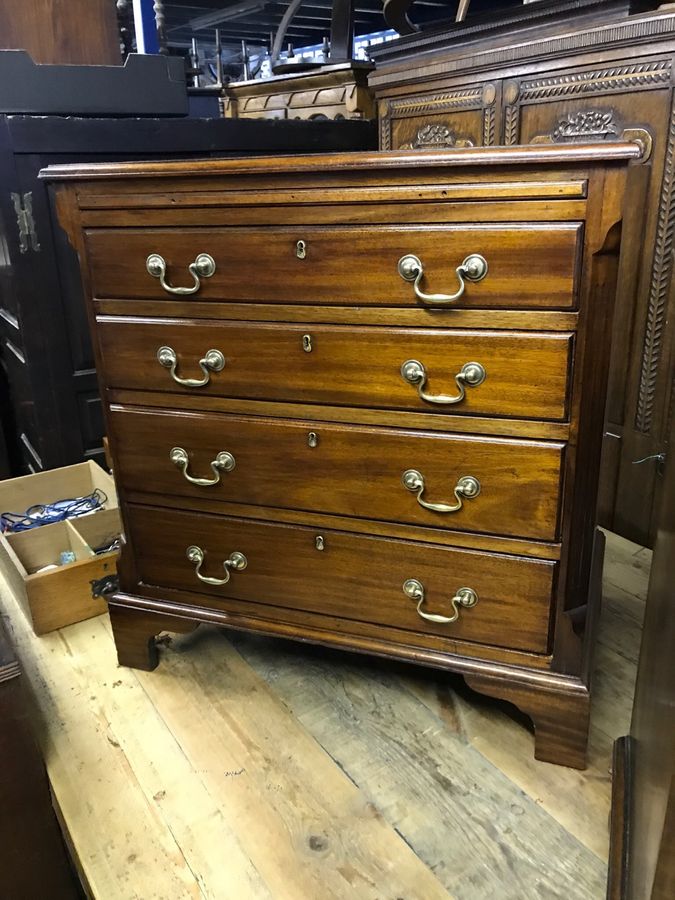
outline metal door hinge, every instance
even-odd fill
[[[18,193],[12,193],[11,197],[16,215],[19,234],[19,247],[22,254],[27,252],[29,248],[36,252],[41,250],[36,231],[32,208],[32,192],[27,192],[22,195]]]

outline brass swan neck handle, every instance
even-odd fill
[[[444,513],[453,513],[462,509],[464,499],[472,499],[478,496],[481,488],[480,483],[474,476],[461,476],[455,485],[454,492],[456,503],[450,504],[441,502],[433,503],[424,500],[422,496],[426,487],[424,477],[418,470],[410,469],[403,472],[402,483],[406,489],[416,494],[417,502],[424,508],[434,512]]]
[[[488,274],[488,263],[481,254],[469,254],[455,270],[459,283],[459,289],[453,294],[433,294],[425,293],[420,287],[424,274],[424,267],[419,257],[413,254],[407,254],[398,261],[398,273],[406,281],[413,282],[413,286],[416,297],[424,303],[434,305],[446,305],[456,301],[464,294],[467,281],[476,283],[482,280]]]
[[[213,257],[206,253],[199,253],[193,262],[187,268],[193,278],[193,285],[189,287],[174,287],[166,282],[166,273],[167,267],[166,262],[160,254],[152,253],[146,259],[146,270],[153,277],[157,278],[165,291],[173,295],[183,296],[195,294],[201,288],[201,278],[211,278],[217,269]]]
[[[485,368],[479,363],[473,362],[465,363],[460,370],[454,377],[459,392],[455,395],[430,394],[425,391],[427,379],[427,373],[423,363],[411,359],[403,363],[400,370],[402,378],[411,385],[417,387],[419,397],[426,402],[442,405],[450,405],[459,403],[464,400],[466,395],[465,386],[475,387],[483,383],[486,377]]]
[[[181,386],[192,388],[203,387],[209,383],[212,372],[221,372],[225,365],[225,358],[221,351],[214,349],[209,350],[199,362],[203,375],[202,379],[183,378],[177,374],[177,366],[178,362],[176,352],[170,346],[161,346],[157,352],[157,361],[164,367],[169,369],[172,379]]]
[[[236,462],[234,456],[227,451],[220,451],[210,463],[214,475],[211,479],[192,476],[188,472],[189,460],[189,456],[186,450],[181,447],[174,447],[170,452],[169,457],[171,462],[175,464],[181,471],[186,480],[192,484],[199,486],[214,486],[220,482],[222,472],[230,472],[235,468]]]
[[[450,601],[454,613],[450,617],[425,612],[422,607],[426,599],[424,584],[417,579],[407,579],[403,585],[403,591],[406,596],[417,602],[417,612],[420,617],[428,621],[438,624],[452,624],[458,620],[460,615],[460,606],[468,609],[476,605],[478,601],[478,596],[472,588],[464,587],[459,589]]]
[[[219,579],[203,575],[200,570],[205,558],[205,553],[201,548],[195,545],[191,545],[186,550],[186,555],[188,560],[195,565],[195,575],[202,582],[209,585],[220,586],[227,584],[230,580],[231,570],[237,571],[241,571],[246,568],[248,563],[245,555],[238,551],[234,551],[222,564],[225,571],[225,578]]]

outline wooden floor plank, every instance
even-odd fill
[[[608,581],[639,598],[643,602],[646,597],[651,561],[651,551],[640,547],[624,538],[609,532],[605,532],[606,540],[603,579]]]
[[[272,897],[263,879],[243,849],[237,834],[223,813],[218,799],[211,794],[199,771],[195,769],[138,680],[136,671],[118,668],[113,652],[91,653],[92,640],[109,645],[110,634],[100,618],[92,620],[88,629],[64,629],[63,635],[74,659],[83,661],[73,666],[74,671],[96,694],[90,699],[104,708],[114,730],[117,744],[133,772],[147,803],[155,808],[177,843],[204,896],[209,898]],[[227,847],[227,866],[223,865],[223,847]]]
[[[435,900],[449,896],[435,876],[292,714],[287,707],[230,645],[222,631],[204,628],[164,649],[159,670],[137,674],[147,693],[211,794],[275,898],[378,898],[386,896]]]
[[[147,900],[151,898],[201,898],[202,892],[175,839],[154,808],[147,803],[124,754],[120,752],[118,740],[102,705],[96,711],[92,705],[92,686],[76,682],[74,674],[76,661],[61,631],[35,639],[28,624],[1,585],[3,607],[11,613],[7,624],[19,654],[25,674],[37,699],[42,719],[38,731],[50,780],[73,843],[77,848],[90,887],[95,897]],[[68,632],[92,633],[91,621],[69,627]]]
[[[450,728],[400,684],[398,667],[371,660],[290,645],[270,651],[269,639],[238,635],[233,639],[239,652],[272,684],[294,713],[363,790],[456,897],[472,900],[478,897],[520,900],[529,896],[577,898],[585,900],[603,895],[606,866],[469,744],[460,730]]]
[[[589,770],[582,772],[533,761],[531,732],[508,706],[468,691],[462,680],[438,672],[204,627],[163,647],[158,671],[143,673],[117,667],[107,616],[36,639],[3,583],[0,592],[40,712],[39,731],[53,788],[94,897],[101,900],[220,898],[243,900],[378,898],[485,900],[537,897],[594,900],[604,896],[612,739],[627,731],[651,553],[609,533],[604,576],[604,601],[596,659]]]

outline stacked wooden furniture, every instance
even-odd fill
[[[381,149],[552,143],[623,141],[641,128],[653,148],[627,210],[626,225],[635,236],[625,246],[606,422],[602,493],[602,523],[641,544],[651,544],[656,528],[663,452],[667,449],[675,353],[666,322],[675,315],[675,302],[671,288],[675,215],[675,118],[674,93],[675,9],[669,3],[659,12],[631,14],[632,8],[657,5],[623,0],[557,0],[508,9],[443,30],[410,36],[372,50],[378,66],[369,80],[378,101]]]
[[[222,161],[54,167],[44,177],[57,180],[60,218],[81,258],[127,542],[120,561],[120,591],[109,604],[120,663],[150,669],[158,662],[153,637],[162,630],[184,630],[206,621],[400,658],[460,672],[478,690],[510,700],[534,718],[537,757],[582,768],[585,760],[589,705],[589,661],[595,611],[592,588],[602,557],[592,560],[595,508],[625,167],[642,149],[629,143],[462,150],[451,153],[351,154]]]
[[[231,118],[318,119],[374,119],[376,115],[375,103],[368,85],[368,75],[373,69],[372,64],[353,61],[321,67],[314,71],[278,75],[265,79],[255,79],[228,84],[223,90],[224,117]]]

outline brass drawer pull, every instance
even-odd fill
[[[161,346],[157,352],[157,359],[162,366],[170,369],[171,376],[176,383],[186,387],[202,387],[209,383],[211,372],[219,372],[225,367],[225,358],[220,350],[210,349],[198,363],[204,374],[203,379],[196,379],[182,378],[176,374],[177,362],[176,352],[169,346]]]
[[[158,278],[162,287],[169,293],[182,296],[196,293],[201,287],[201,278],[210,278],[216,272],[216,265],[214,259],[207,253],[198,254],[194,262],[189,265],[188,269],[195,281],[192,287],[173,287],[166,282],[166,262],[161,255],[154,253],[148,256],[146,262],[146,270],[153,277]]]
[[[422,499],[422,495],[425,489],[424,477],[419,471],[410,469],[405,472],[402,477],[402,483],[407,490],[417,494],[417,502],[424,508],[435,512],[446,513],[458,512],[462,507],[464,499],[472,499],[478,496],[481,488],[478,480],[472,476],[466,476],[460,477],[454,489],[454,494],[457,502],[452,505],[445,503],[431,503]]]
[[[454,597],[450,600],[453,610],[453,615],[449,617],[424,612],[421,608],[425,601],[425,590],[423,585],[418,579],[407,579],[403,585],[403,591],[405,595],[414,601],[418,601],[417,606],[417,612],[420,617],[428,621],[440,624],[452,624],[458,620],[460,613],[459,607],[471,608],[477,604],[478,596],[473,589],[464,587],[459,589]]]
[[[420,398],[430,403],[443,404],[449,405],[461,402],[465,397],[465,385],[473,387],[482,384],[486,377],[486,371],[481,364],[474,362],[464,364],[459,372],[454,376],[459,392],[456,396],[442,395],[434,395],[426,393],[424,389],[427,381],[427,374],[424,365],[416,360],[407,360],[401,367],[401,374],[404,380],[410,384],[417,387]]]
[[[219,452],[216,457],[210,464],[214,474],[214,478],[210,479],[194,477],[188,473],[189,458],[186,450],[180,447],[174,447],[170,452],[170,459],[181,471],[186,480],[192,484],[199,486],[212,486],[220,483],[221,472],[231,472],[235,467],[235,459],[233,455],[226,451]]]
[[[447,304],[455,301],[461,297],[465,291],[466,281],[475,282],[481,281],[488,274],[488,264],[484,257],[479,254],[471,254],[455,269],[460,285],[458,290],[453,295],[437,294],[427,294],[421,290],[420,284],[424,275],[424,269],[421,260],[413,254],[409,254],[402,257],[398,263],[398,272],[403,279],[413,283],[414,290],[418,299],[427,304]]]
[[[196,566],[195,573],[198,579],[204,583],[211,585],[221,586],[229,582],[231,574],[231,570],[240,571],[244,570],[247,566],[247,560],[244,554],[238,551],[234,551],[229,558],[223,561],[223,567],[225,571],[225,578],[219,579],[202,575],[200,569],[204,561],[205,555],[203,550],[199,546],[192,545],[187,548],[186,553],[188,560]]]

